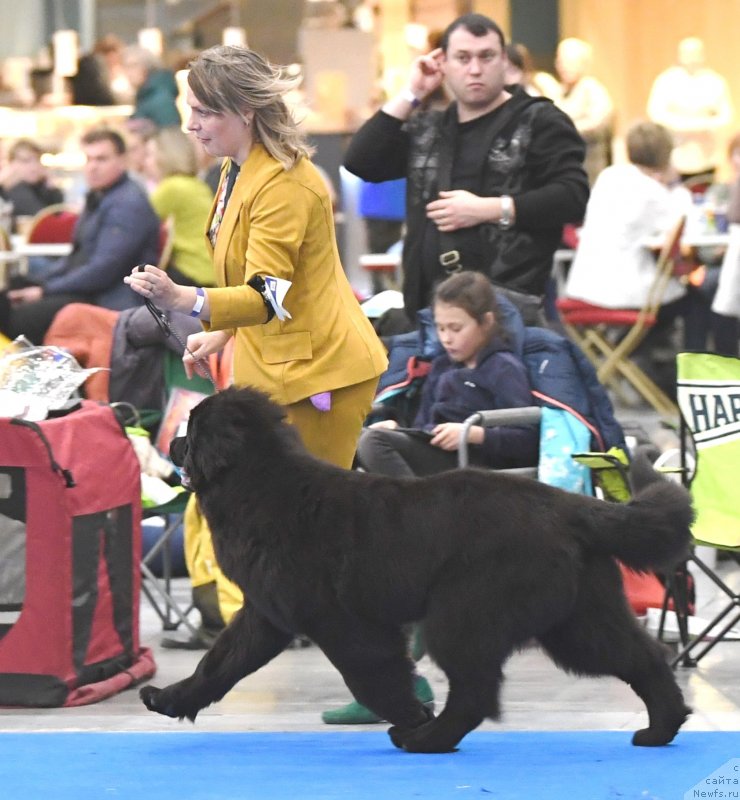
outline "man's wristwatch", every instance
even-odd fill
[[[503,230],[509,229],[514,224],[514,204],[511,196],[505,195],[500,196],[501,210],[501,216],[498,222],[498,227]]]

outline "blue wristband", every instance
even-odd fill
[[[203,307],[205,300],[205,290],[201,287],[196,287],[196,299],[192,310],[190,313],[190,317],[199,317]]]

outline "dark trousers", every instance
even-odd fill
[[[428,439],[411,431],[402,429],[366,428],[362,432],[358,446],[357,457],[359,463],[366,471],[393,477],[408,477],[430,475],[458,468],[458,451],[445,451],[428,443]],[[472,466],[484,466],[484,462],[474,448],[469,453],[469,460]]]
[[[691,286],[685,295],[673,302],[660,307],[654,331],[657,336],[668,327],[672,326],[679,317],[683,318],[684,333],[683,340],[683,349],[687,351],[700,352],[709,350],[716,353],[738,357],[738,318],[720,315],[710,311],[714,292],[710,287],[699,288]],[[652,338],[652,331],[645,340],[645,345],[649,346]]]
[[[76,302],[87,302],[83,295],[63,294],[45,296],[35,302],[10,307],[6,296],[3,292],[3,298],[0,302],[0,330],[11,339],[23,335],[35,345],[41,345],[45,335],[57,312],[69,303]]]

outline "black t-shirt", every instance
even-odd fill
[[[503,104],[490,112],[467,122],[457,123],[455,132],[454,156],[450,177],[450,189],[465,190],[480,196],[482,192],[486,155],[490,146],[490,138],[487,133],[506,104]],[[464,268],[486,271],[485,249],[479,226],[456,230],[450,237],[445,237],[444,248],[451,247],[455,244],[465,252]],[[435,224],[427,219],[423,245],[424,273],[428,278],[427,282],[430,288],[442,273],[439,258],[443,246],[439,232]]]

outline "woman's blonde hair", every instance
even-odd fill
[[[190,137],[179,128],[173,126],[162,129],[153,137],[156,148],[156,161],[160,172],[163,178],[173,175],[181,175],[196,176],[198,171],[198,165],[195,147]]]
[[[296,86],[300,79],[286,76],[283,69],[272,65],[257,53],[247,48],[221,45],[203,51],[190,64],[188,83],[199,102],[209,110],[218,113],[230,111],[244,117],[245,112],[252,111],[255,136],[275,159],[282,163],[286,170],[294,166],[300,158],[310,156],[312,152],[286,105],[284,95]]]

